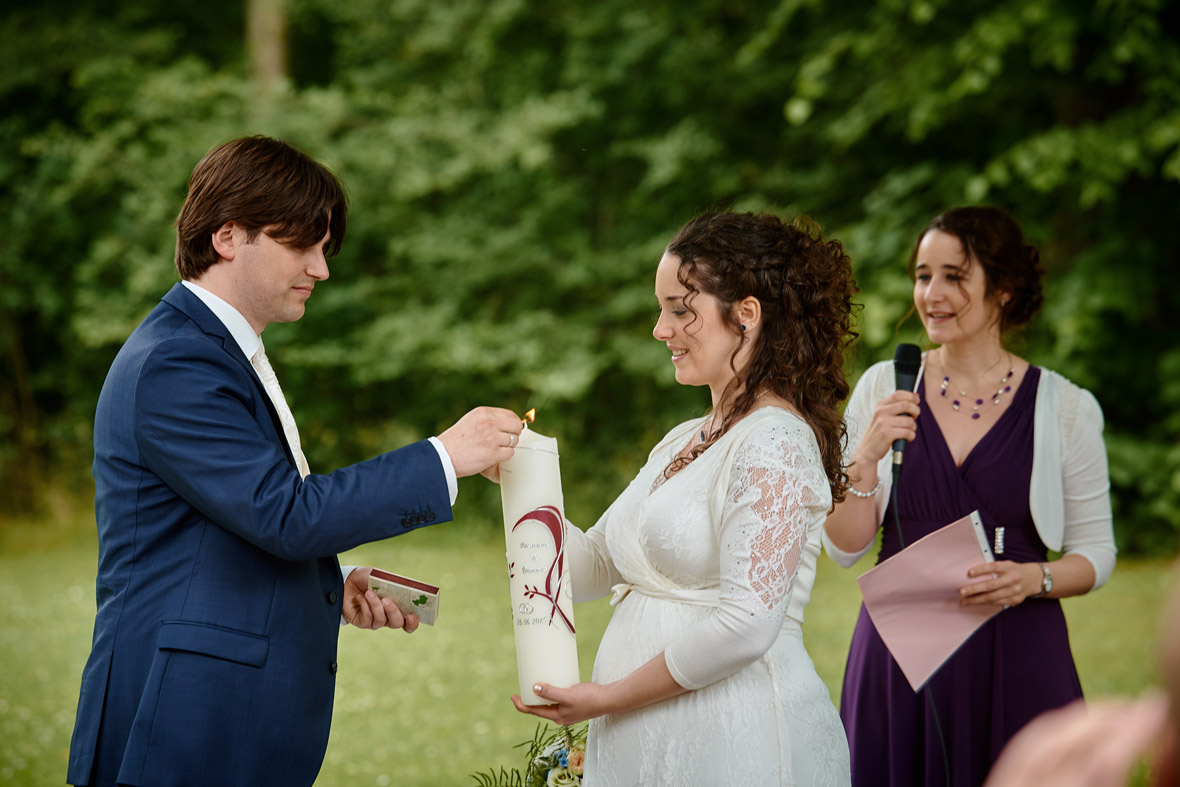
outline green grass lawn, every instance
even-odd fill
[[[492,527],[461,523],[434,527],[386,542],[365,546],[341,557],[344,562],[379,565],[441,586],[439,625],[410,634],[345,629],[341,632],[338,681],[332,735],[318,785],[325,787],[466,785],[473,771],[522,765],[514,744],[532,737],[536,719],[518,714],[507,698],[518,689],[502,534]],[[81,668],[88,653],[93,619],[96,542],[91,525],[75,524],[0,523],[0,785],[42,785],[63,783]],[[1174,578],[1170,560],[1123,560],[1106,588],[1094,594],[1065,602],[1077,664],[1088,696],[1135,695],[1156,684],[1156,639],[1158,619]],[[860,599],[854,579],[870,562],[844,571],[822,556],[819,577],[806,615],[805,636],[819,672],[838,704],[843,664]],[[596,646],[611,612],[605,601],[575,606],[582,677],[589,678]]]

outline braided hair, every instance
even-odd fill
[[[848,432],[836,406],[850,393],[843,371],[845,349],[858,336],[852,329],[852,295],[857,291],[847,254],[839,240],[825,240],[817,223],[803,216],[788,224],[769,213],[706,212],[686,223],[668,245],[667,253],[679,259],[678,280],[688,290],[687,309],[693,293],[704,292],[719,300],[724,324],[740,338],[729,364],[736,375],[720,398],[729,405],[707,439],[670,463],[664,472],[668,477],[685,467],[750,412],[758,395],[767,389],[792,405],[814,431],[835,503],[843,500],[848,483],[842,456]],[[761,331],[753,341],[743,332],[731,306],[749,295],[759,300],[762,312]],[[735,359],[750,340],[755,342],[745,368],[736,369]]]

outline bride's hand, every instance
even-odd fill
[[[603,686],[592,682],[586,682],[564,689],[544,684],[538,684],[533,687],[534,694],[554,704],[534,706],[525,705],[519,695],[512,695],[512,701],[518,711],[543,718],[551,722],[566,726],[600,716],[607,712],[605,690]]]

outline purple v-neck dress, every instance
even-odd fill
[[[1030,599],[991,618],[934,675],[927,686],[943,733],[952,786],[980,785],[1006,742],[1034,716],[1082,696],[1061,605],[1054,599]],[[1005,526],[1005,559],[1021,562],[1046,560],[1047,550],[1038,535],[1028,507],[1033,454],[1033,416],[1040,369],[1031,366],[1007,410],[957,468],[925,398],[924,383],[918,387],[921,405],[916,439],[908,445],[896,498],[906,545],[978,508],[989,539],[997,526]],[[841,709],[851,751],[853,787],[939,787],[946,783],[943,750],[925,689],[916,695],[886,648],[862,605],[850,648],[842,690]],[[878,563],[900,551],[892,504],[886,514]]]

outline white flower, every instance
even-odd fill
[[[550,769],[546,783],[547,787],[578,787],[581,783],[581,779],[576,776],[567,769],[561,767]]]

